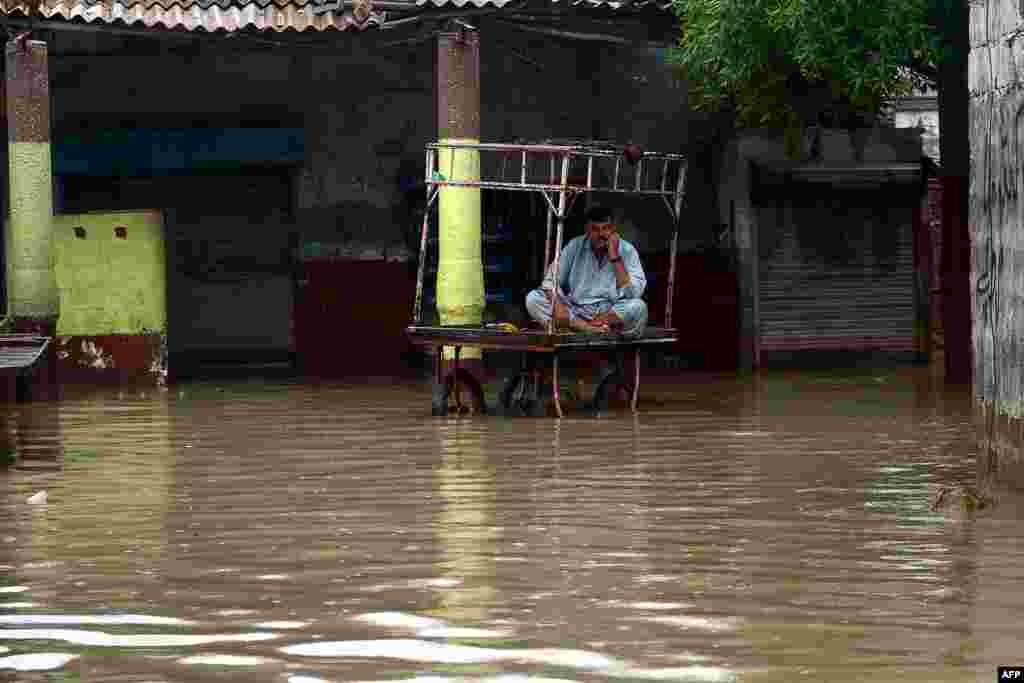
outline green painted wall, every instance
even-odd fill
[[[63,336],[121,334],[139,334],[145,331],[166,333],[166,262],[162,217],[158,210],[56,216],[54,233],[56,274],[60,305],[57,334]],[[115,233],[117,227],[125,227],[126,238],[118,238]],[[75,228],[84,228],[85,238],[76,236]]]

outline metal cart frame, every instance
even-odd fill
[[[533,401],[539,400],[540,374],[526,362],[528,353],[550,354],[553,359],[552,391],[557,415],[563,417],[559,390],[558,365],[559,353],[584,350],[604,350],[619,353],[633,351],[636,371],[630,387],[621,373],[621,362],[599,382],[594,403],[601,401],[612,382],[630,389],[632,412],[637,410],[641,348],[677,342],[677,332],[671,327],[677,244],[685,187],[687,164],[685,155],[645,152],[636,147],[589,141],[563,143],[547,142],[536,144],[457,142],[431,143],[426,146],[426,172],[427,200],[421,228],[419,258],[413,320],[406,332],[414,344],[435,348],[434,414],[447,414],[449,397],[454,395],[457,410],[464,410],[459,386],[466,385],[481,413],[487,411],[481,388],[468,372],[458,366],[461,347],[524,352],[524,363],[520,378],[532,377]],[[594,192],[661,197],[674,223],[671,235],[664,328],[649,327],[641,337],[556,333],[554,318],[548,323],[546,333],[532,331],[506,332],[483,327],[423,325],[422,317],[423,289],[429,225],[432,208],[443,187],[456,187],[535,192],[542,194],[548,207],[543,271],[553,257],[556,287],[560,279],[560,262],[565,221],[575,199],[585,193]],[[455,159],[460,152],[478,154],[480,178],[454,179]],[[442,347],[454,347],[454,369],[448,378],[443,377]],[[509,383],[501,394],[503,403],[510,389]],[[444,169],[443,155],[449,162]]]

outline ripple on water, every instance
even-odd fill
[[[78,657],[79,655],[63,653],[33,653],[4,657],[0,657],[0,670],[7,669],[24,672],[37,671],[48,671],[61,668],[69,662]]]
[[[84,646],[140,648],[159,647],[185,647],[225,642],[258,642],[278,638],[277,634],[262,632],[235,634],[190,635],[184,634],[110,634],[103,632],[66,629],[0,629],[0,638],[15,640],[56,640]]]
[[[188,626],[195,625],[196,622],[179,618],[132,614],[90,615],[33,614],[19,614],[15,615],[0,615],[0,625],[65,625],[76,624],[99,625],[135,625]]]
[[[514,420],[486,418],[430,419],[428,386],[244,382],[183,387],[187,396],[93,398],[12,409],[0,429],[30,447],[18,456],[41,465],[0,472],[0,623],[6,657],[74,649],[97,680],[188,678],[216,673],[260,683],[524,681],[730,681],[750,673],[774,680],[882,681],[925,662],[940,681],[980,680],[1017,651],[1006,635],[1024,618],[1024,602],[1013,598],[1024,576],[1024,554],[1014,493],[987,515],[957,521],[927,512],[930,495],[940,485],[970,482],[978,474],[969,432],[973,417],[956,401],[918,389],[920,377],[893,372],[882,389],[872,380],[811,382],[798,373],[780,378],[676,377],[646,386],[650,402],[639,417],[612,411],[598,419]],[[34,512],[22,501],[41,487],[60,493],[62,511]]]
[[[619,665],[615,659],[593,652],[552,648],[532,649],[498,649],[430,642],[412,639],[386,639],[382,640],[315,642],[297,644],[280,648],[282,652],[293,655],[323,657],[381,658],[418,662],[453,664],[487,663],[504,661],[523,662],[587,670],[607,670]]]
[[[208,654],[204,655],[196,655],[183,658],[178,660],[180,664],[220,667],[259,667],[273,664],[282,665],[281,661],[264,657],[220,654]]]

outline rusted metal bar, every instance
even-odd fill
[[[421,322],[421,317],[422,297],[424,280],[426,256],[426,252],[429,218],[433,203],[438,194],[439,190],[436,186],[430,188],[421,228],[420,245],[420,255],[418,267],[416,292],[413,315],[414,322],[418,324]]]
[[[635,350],[634,357],[634,381],[632,390],[631,407],[633,413],[636,414],[637,410],[638,397],[640,381],[640,351],[639,347]]]
[[[435,381],[439,384],[443,382],[443,346],[435,345],[434,347],[434,359],[435,357],[434,369]]]
[[[549,209],[557,215],[557,209],[555,205],[549,196],[547,190],[542,190],[541,192],[545,199],[548,205]]]
[[[554,209],[549,200],[549,206],[547,214],[546,228],[545,251],[544,260],[542,268],[542,272],[546,276],[548,266],[551,256],[550,252],[551,248],[552,231],[553,223]],[[544,197],[547,197],[546,192]]]
[[[461,386],[459,379],[459,371],[461,346],[454,346],[453,370],[451,374],[452,388],[455,400],[456,410],[458,414],[462,414]]]
[[[671,218],[675,221],[676,215],[674,209],[673,203],[669,199],[667,196],[662,195],[661,199],[662,198],[666,206],[668,212]]]
[[[686,168],[685,164],[680,164],[679,172],[675,191],[674,212],[674,227],[671,240],[669,273],[668,278],[666,303],[665,326],[671,329],[673,306],[675,271],[679,229],[681,218],[682,203],[686,176]]]
[[[522,151],[539,153],[543,152],[557,154],[571,153],[577,155],[588,155],[598,157],[616,158],[622,155],[621,149],[602,149],[580,145],[562,145],[519,143],[496,143],[459,141],[453,140],[441,142],[431,142],[426,144],[427,148],[437,149],[442,148],[470,148],[482,151]],[[644,159],[655,159],[686,160],[686,154],[644,152]]]
[[[542,271],[546,277],[547,270],[551,257],[552,222],[555,209],[546,191],[543,194],[548,205],[547,221],[546,226],[545,253]],[[553,185],[555,182],[555,158],[553,154],[550,159],[550,165],[549,182]]]
[[[553,392],[553,397],[557,416],[562,419],[563,413],[560,401],[559,374],[559,357],[557,353],[553,355],[553,370],[552,374]]]
[[[566,187],[568,176],[569,154],[563,154],[562,159],[561,181],[562,185],[559,194],[559,201],[557,217],[556,240],[554,251],[554,294],[558,294],[560,281],[560,254],[562,247],[567,191]],[[554,333],[555,325],[555,305],[557,301],[557,295],[552,299],[552,314],[549,323],[549,333]]]
[[[496,180],[438,180],[434,179],[430,184],[446,187],[477,187],[481,189],[514,189],[528,191],[558,191],[562,185],[551,185],[544,183],[530,183],[524,184],[517,182],[500,182]],[[640,195],[650,197],[672,197],[671,191],[664,191],[657,189],[642,189],[638,191],[631,186],[627,187],[589,187],[598,193],[605,193],[621,195]],[[567,189],[576,193],[586,193],[589,188],[585,185],[567,185]]]

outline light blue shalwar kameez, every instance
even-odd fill
[[[614,264],[610,263],[606,254],[596,256],[586,235],[573,238],[563,249],[559,265],[560,277],[559,300],[566,305],[571,319],[589,321],[612,310],[623,322],[623,335],[638,336],[642,334],[648,319],[647,306],[641,298],[646,286],[646,278],[637,249],[625,240],[619,240],[619,252],[630,279],[629,285],[620,289],[617,285]],[[526,296],[526,308],[531,317],[538,322],[547,323],[552,317],[552,305],[545,292],[555,290],[554,262],[551,263],[540,288],[532,291]]]

